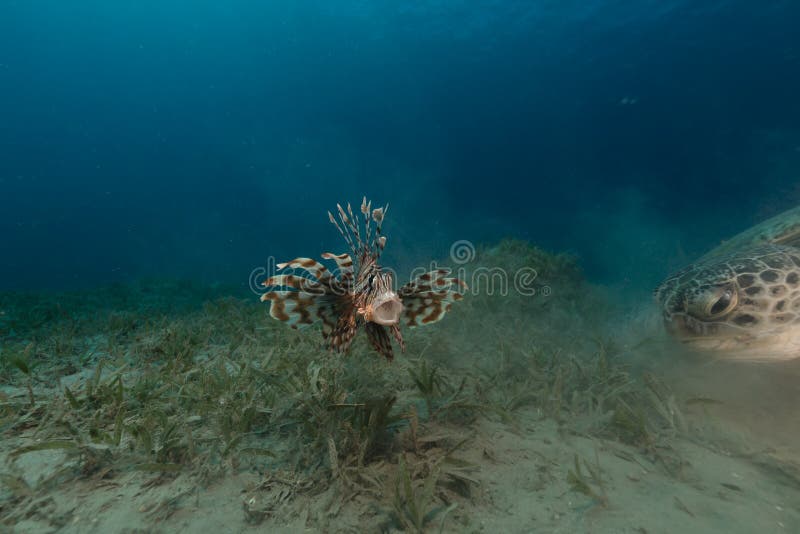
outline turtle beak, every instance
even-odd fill
[[[714,323],[700,321],[685,313],[676,314],[666,323],[667,329],[672,335],[677,337],[683,341],[688,341],[694,338],[710,337],[714,335],[718,328],[718,324]]]

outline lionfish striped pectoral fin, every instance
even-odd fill
[[[283,290],[273,290],[261,295],[261,302],[271,301],[270,308],[270,316],[285,323],[295,329],[312,324],[318,319],[319,308],[316,295],[299,291]]]
[[[336,287],[335,280],[325,266],[310,258],[297,258],[288,262],[276,265],[280,269],[292,269],[299,274],[280,274],[271,277],[262,283],[267,288],[273,288],[260,296],[262,302],[270,301],[270,316],[296,329],[313,323],[320,319],[324,320],[333,310],[335,301],[327,297],[333,294]]]
[[[337,352],[345,352],[349,347],[358,329],[355,311],[349,301],[349,296],[326,294],[322,295],[290,290],[273,290],[261,295],[261,301],[271,301],[270,310],[270,316],[285,323],[295,329],[302,328],[318,321],[322,322],[322,334],[328,348]]]
[[[346,253],[338,254],[327,252],[322,254],[322,258],[327,259],[331,259],[335,261],[337,265],[338,282],[344,287],[349,287],[353,285],[354,279],[354,263],[350,255]]]
[[[410,327],[421,326],[439,322],[450,309],[453,303],[463,299],[463,293],[468,289],[466,284],[457,278],[449,277],[450,269],[438,269],[424,274],[417,277],[397,291],[403,303],[403,322]]]
[[[339,353],[343,353],[347,351],[352,343],[359,326],[355,309],[352,304],[352,301],[347,297],[341,297],[338,302],[338,306],[335,323],[329,328],[327,324],[323,324],[323,336],[329,349]]]
[[[286,268],[296,270],[300,274],[281,274],[272,276],[262,284],[271,289],[261,296],[261,301],[270,301],[270,316],[287,324],[294,329],[305,327],[318,321],[322,322],[322,334],[328,348],[342,353],[348,349],[357,330],[356,315],[351,296],[346,289],[351,284],[347,278],[337,278],[321,264],[310,258],[298,258],[289,262],[279,264],[278,268],[282,269]],[[339,261],[346,263],[349,257],[334,256]]]

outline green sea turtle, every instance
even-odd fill
[[[655,291],[655,297],[661,310],[668,331],[676,338],[694,347],[712,352],[724,358],[770,361],[782,361],[800,357],[800,206],[773,217],[741,233],[712,250],[691,265],[668,277]]]

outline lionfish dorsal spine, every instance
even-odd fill
[[[363,197],[361,207],[361,212],[364,217],[365,233],[364,242],[369,244],[371,235],[371,223],[372,221],[370,216],[371,210],[371,201],[367,201],[366,197]]]
[[[329,210],[328,212],[330,222],[334,225],[345,240],[351,250],[355,253],[356,249],[349,232],[346,231],[347,225],[342,221],[343,225],[340,225],[336,220],[333,214]],[[337,204],[340,214],[340,218],[342,218],[342,212],[341,207]]]
[[[382,224],[385,218],[385,215],[388,210],[388,203],[385,207],[372,210],[371,214],[372,220],[376,222],[375,235],[372,244],[372,248],[374,251],[374,255],[376,259],[378,258],[384,249],[386,244],[386,237],[382,235]]]
[[[382,225],[388,206],[372,209],[372,203],[364,197],[360,209],[364,219],[364,232],[361,231],[359,222],[349,202],[344,208],[341,204],[336,204],[338,219],[333,213],[328,211],[329,219],[345,240],[354,258],[360,258],[364,256],[369,256],[375,259],[379,258],[386,245],[386,238],[382,233]],[[375,229],[373,234],[372,225],[374,221]]]
[[[364,248],[358,227],[358,221],[354,218],[350,204],[347,205],[347,211],[337,202],[337,209],[339,217],[342,224],[341,227],[337,226],[347,242],[354,256],[358,257],[360,253]]]
[[[348,201],[347,206],[347,213],[348,211],[350,225],[357,242],[359,249],[363,249],[363,241],[362,243],[359,227],[359,223],[354,214],[350,203]]]

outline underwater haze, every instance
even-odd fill
[[[0,532],[29,533],[488,533],[799,533],[800,521],[800,0],[0,0]]]
[[[0,3],[0,228],[3,238],[0,284],[4,289],[67,289],[154,276],[240,284],[269,256],[287,258],[308,250],[341,248],[325,212],[338,201],[358,203],[363,195],[391,206],[389,256],[407,261],[447,255],[451,241],[489,242],[509,235],[577,254],[590,279],[648,289],[670,269],[720,240],[800,202],[797,180],[800,167],[800,3],[789,1],[406,1],[150,1],[134,2],[7,0]]]

